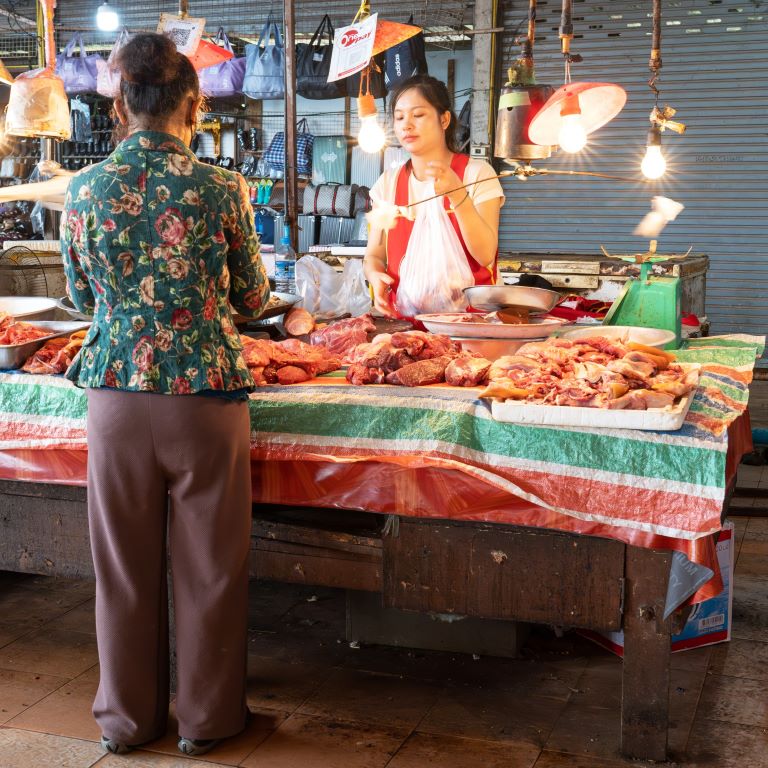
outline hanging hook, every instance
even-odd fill
[[[659,78],[662,66],[661,49],[661,0],[653,0],[652,37],[652,45],[651,54],[649,62],[649,68],[652,74],[648,82],[649,87],[653,91],[655,98],[655,103],[657,106],[660,93],[656,83]]]

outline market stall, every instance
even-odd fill
[[[702,379],[682,430],[667,433],[530,426],[496,422],[475,388],[355,386],[334,374],[297,385],[261,387],[251,398],[254,519],[253,572],[258,577],[381,592],[384,605],[406,609],[529,621],[625,632],[623,747],[627,754],[660,759],[665,755],[670,623],[664,616],[673,551],[684,553],[690,562],[714,566],[713,534],[719,531],[724,500],[740,457],[751,445],[743,414],[759,339],[735,339],[694,341],[679,357],[702,363]],[[60,377],[0,373],[0,469],[4,559],[1,568],[38,573],[86,576],[91,572],[83,488],[86,462],[85,394]]]

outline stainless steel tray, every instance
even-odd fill
[[[34,321],[29,323],[38,328],[50,330],[50,334],[21,344],[11,345],[0,345],[0,370],[14,370],[20,368],[28,358],[44,345],[50,339],[71,334],[75,331],[88,327],[91,323],[85,322],[63,321]]]

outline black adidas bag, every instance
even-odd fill
[[[385,51],[385,87],[390,91],[401,82],[417,74],[428,74],[424,37],[422,31],[418,34],[390,48]],[[407,23],[412,25],[413,19],[413,14]]]

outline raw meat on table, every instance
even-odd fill
[[[444,381],[446,368],[453,358],[447,354],[438,357],[416,361],[388,374],[384,380],[388,383],[412,387],[438,383]]]
[[[454,386],[478,386],[483,382],[492,365],[491,361],[481,357],[477,357],[465,352],[464,352],[450,362],[445,371],[445,382]]]
[[[350,355],[356,346],[368,342],[368,334],[376,331],[376,327],[373,322],[370,314],[366,314],[359,317],[339,320],[311,333],[310,339],[311,345],[324,345],[330,353],[341,358],[343,362],[350,362]]]
[[[292,308],[286,313],[283,324],[287,333],[293,336],[300,336],[310,334],[315,328],[315,320],[312,314],[304,308]]]
[[[297,339],[290,339],[280,342],[258,339],[243,336],[243,357],[258,386],[277,383],[286,384],[298,383],[312,379],[317,375],[339,369],[341,365],[340,359],[329,353],[325,347],[309,345]]]

